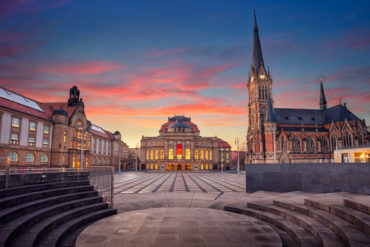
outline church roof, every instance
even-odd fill
[[[231,148],[231,145],[225,141],[220,138],[217,138],[218,143],[218,147],[221,148]]]
[[[318,109],[302,109],[282,108],[275,108],[275,114],[277,122],[281,124],[290,124],[301,125],[303,122],[303,125],[308,125],[323,124],[323,111],[322,111]]]
[[[331,107],[324,111],[324,114],[325,122],[332,122],[330,121],[339,122],[343,121],[346,119],[349,121],[356,121],[360,119],[347,109],[347,107],[340,104],[332,107]]]
[[[332,121],[337,122],[341,122],[346,119],[349,121],[356,121],[360,119],[351,112],[344,106],[340,104],[329,108],[323,111],[318,109],[303,109],[281,108],[275,108],[275,115],[276,119],[279,124],[286,124],[303,125],[316,125],[320,125],[332,122]]]

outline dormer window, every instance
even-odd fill
[[[302,120],[302,117],[298,117],[298,120]]]
[[[285,120],[288,120],[290,118],[287,116],[285,116]]]
[[[311,120],[315,121],[316,120],[315,117],[312,117]]]

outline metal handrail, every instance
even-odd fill
[[[114,188],[114,168],[109,166],[89,166],[88,168],[89,174],[89,178],[92,185],[98,190],[100,195],[103,197],[104,201],[108,203],[111,208],[113,206]]]

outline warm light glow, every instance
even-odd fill
[[[195,159],[198,160],[199,158],[198,154],[198,150],[195,150]]]
[[[261,74],[260,77],[260,79],[265,79],[265,75]]]
[[[182,158],[182,144],[177,144],[177,159],[181,160]]]
[[[204,151],[202,149],[200,152],[200,159],[203,160],[204,158]]]
[[[173,155],[173,150],[171,147],[169,150],[169,159],[171,159],[172,160],[174,156]]]
[[[164,150],[161,150],[160,153],[160,159],[164,159]]]
[[[159,156],[159,151],[157,150],[155,150],[155,159],[158,160]]]
[[[186,149],[186,159],[189,160],[190,160],[190,149]]]

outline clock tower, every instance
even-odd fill
[[[248,156],[247,163],[265,163],[265,155],[266,151],[265,142],[265,136],[264,123],[266,115],[269,94],[271,97],[272,81],[269,71],[266,70],[262,54],[262,50],[260,42],[256,16],[254,11],[254,34],[253,51],[252,64],[249,79],[247,84],[249,100],[248,101],[248,127],[247,138]]]

